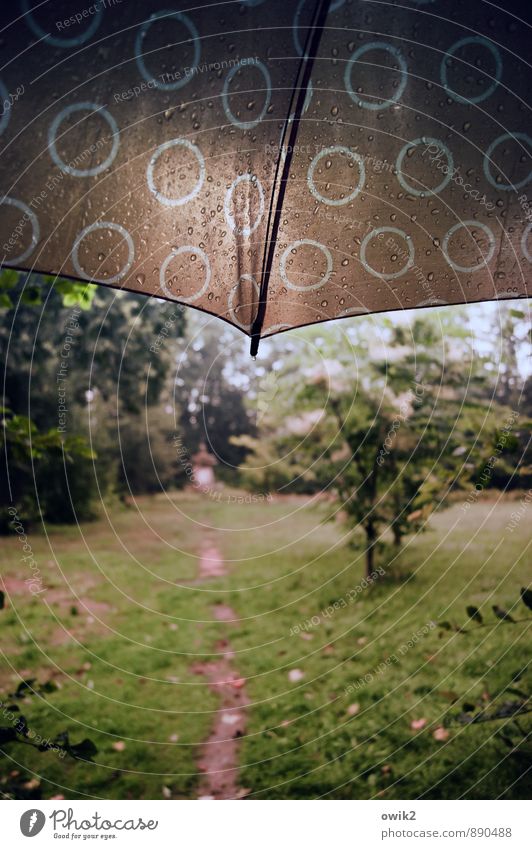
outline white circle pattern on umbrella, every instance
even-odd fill
[[[280,276],[287,287],[295,291],[302,292],[306,292],[320,288],[327,283],[332,273],[333,267],[333,262],[330,250],[324,245],[314,240],[308,239],[302,239],[295,241],[286,248],[280,259]],[[291,254],[299,247],[305,245],[316,248],[322,252],[326,258],[327,268],[325,276],[318,282],[306,285],[300,285],[292,283],[288,278],[287,271],[287,262]]]
[[[412,140],[406,143],[401,150],[397,158],[396,163],[397,178],[403,189],[409,193],[419,197],[423,197],[429,194],[435,195],[440,193],[448,184],[452,177],[452,172],[454,168],[454,162],[452,154],[448,147],[442,141],[429,137],[423,137]],[[444,152],[447,159],[447,163],[448,172],[444,177],[440,184],[433,188],[425,188],[419,189],[412,186],[408,183],[405,176],[402,171],[404,159],[410,149],[422,145],[436,145]]]
[[[390,107],[401,99],[406,87],[408,74],[406,62],[401,52],[393,45],[383,41],[376,41],[361,46],[353,53],[346,66],[344,76],[344,82],[346,90],[353,101],[358,105],[366,109],[374,111],[385,109]],[[366,100],[354,92],[352,85],[352,72],[353,66],[362,56],[373,50],[384,50],[393,56],[398,62],[401,79],[396,91],[391,97],[384,100]]]
[[[359,154],[352,151],[344,146],[336,145],[322,149],[313,159],[308,169],[307,182],[312,195],[319,201],[331,206],[341,206],[346,204],[353,200],[359,193],[363,187],[365,182],[365,169],[363,157]],[[358,185],[345,198],[337,199],[331,199],[326,197],[316,188],[314,175],[316,167],[322,158],[331,156],[338,153],[344,154],[358,164],[359,168],[359,178]]]
[[[488,226],[478,221],[471,220],[469,221],[461,221],[455,224],[446,234],[442,243],[442,251],[448,263],[454,270],[466,273],[474,272],[486,267],[493,257],[496,246],[496,241],[492,232]],[[449,243],[450,239],[456,232],[463,228],[478,228],[483,231],[488,238],[489,242],[488,254],[477,264],[470,266],[465,266],[452,260],[449,254]],[[471,234],[469,238],[473,238]]]
[[[79,249],[82,242],[88,235],[99,230],[111,230],[117,232],[125,240],[128,250],[128,257],[125,265],[118,273],[110,277],[100,280],[93,278],[96,282],[103,282],[109,284],[117,283],[125,277],[131,268],[134,260],[135,253],[133,241],[129,232],[123,227],[117,223],[106,221],[91,223],[81,231],[76,238],[71,253],[73,265],[77,273],[81,278],[85,278],[88,274],[81,267],[79,256]]]
[[[192,36],[194,55],[192,67],[198,67],[201,55],[201,45],[199,33],[194,23],[185,13],[172,10],[161,10],[152,14],[139,28],[135,42],[135,59],[140,72],[146,82],[161,90],[168,91],[175,91],[186,85],[193,75],[186,75],[169,82],[165,82],[152,75],[147,67],[142,49],[144,39],[152,25],[158,20],[173,19],[183,24]]]
[[[500,54],[495,44],[480,36],[473,36],[460,39],[451,46],[442,60],[440,68],[441,83],[448,95],[459,103],[470,104],[476,104],[485,100],[492,95],[501,80],[503,67]],[[487,89],[483,92],[477,95],[470,97],[465,97],[459,94],[450,87],[448,80],[448,71],[447,71],[449,60],[454,57],[457,51],[463,47],[471,45],[482,45],[491,53],[495,61],[495,77]]]
[[[411,237],[401,229],[393,227],[383,227],[375,229],[368,233],[362,242],[360,250],[360,261],[364,268],[372,275],[385,280],[389,280],[397,278],[403,275],[414,263],[414,248]],[[406,263],[399,271],[390,273],[379,272],[367,263],[366,255],[367,249],[372,239],[377,238],[387,233],[391,233],[401,237],[406,241],[408,249],[408,257]]]
[[[166,273],[170,264],[176,257],[186,253],[190,253],[194,256],[199,256],[205,265],[206,269],[205,274],[205,279],[200,289],[192,295],[186,297],[180,295],[180,301],[190,304],[198,300],[205,295],[209,288],[211,277],[211,266],[207,255],[204,250],[199,247],[192,245],[185,245],[178,248],[173,248],[162,264],[160,271],[160,287],[163,293],[170,299],[174,299],[175,296],[168,287],[166,280]]]
[[[272,93],[272,83],[270,74],[268,68],[259,60],[255,60],[254,62],[244,66],[236,65],[228,72],[223,85],[222,94],[222,102],[225,114],[228,120],[235,126],[243,130],[253,129],[262,121],[266,114],[271,101]],[[236,117],[231,109],[229,101],[230,95],[229,90],[229,86],[234,76],[244,68],[249,68],[254,67],[259,69],[266,83],[266,97],[261,111],[258,117],[247,121],[243,121]]]
[[[78,102],[70,105],[59,112],[50,125],[48,135],[48,148],[53,161],[63,173],[76,177],[92,177],[98,175],[110,167],[116,157],[119,146],[119,129],[113,117],[105,107],[92,102]],[[112,138],[112,145],[110,153],[100,165],[85,169],[80,169],[69,163],[65,163],[57,151],[57,136],[60,125],[67,118],[76,113],[87,111],[100,116],[108,123],[111,130]],[[86,155],[86,150],[82,154]]]
[[[532,149],[532,139],[525,133],[519,131],[514,133],[504,133],[497,137],[489,146],[484,155],[483,164],[483,168],[485,176],[489,183],[496,189],[500,191],[511,191],[519,189],[525,186],[529,182],[532,177],[532,171],[529,172],[528,176],[516,183],[510,183],[506,185],[498,183],[493,177],[490,170],[491,158],[497,147],[503,142],[507,140],[518,140],[526,142]]]
[[[151,157],[147,170],[147,181],[149,189],[160,203],[167,206],[174,207],[183,205],[194,199],[202,189],[206,174],[205,161],[200,149],[188,140],[183,138],[176,138],[168,141],[159,146]],[[196,157],[199,167],[199,176],[195,186],[190,192],[183,196],[175,198],[165,195],[157,189],[155,185],[154,170],[158,160],[161,155],[174,147],[182,147],[189,151]]]
[[[21,7],[24,13],[24,20],[26,24],[36,37],[46,43],[56,47],[65,48],[69,48],[84,45],[97,31],[103,18],[103,9],[96,3],[94,4],[91,19],[86,29],[79,36],[65,37],[59,37],[53,36],[42,27],[35,18],[32,10],[30,6],[29,0],[21,0]]]

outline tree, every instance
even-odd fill
[[[335,326],[314,328],[305,335],[306,345],[286,354],[278,374],[278,391],[262,423],[259,439],[246,443],[254,452],[257,471],[254,476],[255,487],[276,481],[287,491],[323,489],[337,493],[336,513],[341,507],[355,536],[364,534],[367,574],[374,570],[377,542],[389,531],[397,549],[407,534],[424,529],[430,512],[447,504],[447,494],[464,486],[473,487],[472,480],[495,428],[507,409],[499,405],[488,411],[493,388],[484,360],[474,349],[466,310],[448,309],[421,318],[414,316],[410,324],[394,322],[382,317],[378,324],[362,318],[340,334]]]
[[[95,286],[7,271],[0,273],[3,310],[0,314],[0,341],[4,364],[3,383],[4,415],[3,424],[2,497],[6,504],[16,503],[29,523],[41,515],[48,521],[74,521],[92,516],[92,500],[112,489],[121,492],[127,489],[126,475],[122,473],[119,434],[122,423],[124,453],[134,474],[136,492],[153,491],[158,476],[168,485],[176,466],[170,453],[159,450],[157,473],[150,464],[149,443],[160,444],[165,432],[161,415],[151,416],[152,432],[147,435],[145,409],[160,405],[178,339],[184,331],[183,310],[176,305]],[[142,442],[149,462],[135,464],[134,450]],[[165,433],[170,438],[170,425]]]

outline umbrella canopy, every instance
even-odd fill
[[[1,8],[2,61],[0,71],[0,255],[4,266],[96,282],[188,304],[225,319],[257,340],[290,328],[362,313],[527,296],[532,249],[530,241],[532,210],[527,195],[532,174],[527,52],[530,29],[522,19],[526,5],[508,1],[503,9],[479,0],[232,0],[228,2],[135,0],[15,0]]]

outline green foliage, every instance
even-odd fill
[[[71,744],[68,732],[64,730],[52,739],[41,734],[37,734],[28,724],[26,717],[21,713],[17,701],[24,700],[32,696],[38,696],[41,700],[48,694],[56,692],[58,688],[54,680],[49,680],[41,684],[34,678],[21,680],[15,692],[9,694],[6,702],[0,700],[0,711],[4,721],[8,718],[11,722],[7,725],[0,725],[0,760],[5,754],[3,747],[9,744],[17,743],[31,747],[40,752],[55,751],[61,757],[67,755],[76,760],[91,760],[99,752],[93,741],[87,738],[76,744]],[[11,780],[19,774],[11,772],[9,778],[2,780],[4,798],[19,798],[19,789],[16,781]],[[2,593],[0,609],[4,607],[4,594]]]
[[[2,422],[0,477],[0,488],[3,504],[13,506],[29,525],[41,517],[51,522],[66,522],[91,518],[93,514],[91,502],[92,492],[90,481],[93,453],[86,439],[80,435],[61,435],[55,427],[41,432],[36,424],[27,417],[4,410]],[[0,513],[0,532],[8,532],[10,515],[3,509]],[[69,474],[69,469],[75,469],[75,474]]]
[[[4,385],[9,412],[5,413],[3,438],[7,448],[0,471],[2,490],[0,503],[13,504],[28,524],[42,517],[49,522],[73,522],[94,517],[96,500],[109,493],[123,491],[131,477],[135,493],[156,490],[158,476],[165,486],[171,485],[176,463],[172,453],[163,450],[170,435],[169,425],[162,424],[160,407],[177,339],[184,329],[183,314],[172,305],[95,286],[48,277],[19,275],[5,270],[0,275],[0,285],[9,295],[9,307],[0,317],[0,342],[5,360]],[[150,348],[169,315],[172,335],[165,346],[153,353]],[[0,532],[7,530],[6,511],[1,512]],[[149,452],[157,446],[156,470]],[[148,429],[146,412],[159,408],[156,415],[150,412],[151,423]],[[38,295],[27,297],[34,288]]]
[[[42,284],[53,287],[62,299],[63,306],[70,307],[78,305],[85,310],[90,309],[97,287],[91,284],[77,282],[61,278],[45,275],[40,278],[32,275],[26,275],[11,269],[0,270],[0,309],[11,309],[16,303],[27,306],[37,306],[43,303],[42,297],[44,289]]]
[[[515,685],[523,678],[525,669],[513,673],[510,679],[489,700],[479,699],[474,702],[463,701],[461,713],[450,716],[447,723],[451,728],[453,724],[471,727],[486,723],[496,723],[502,726],[495,733],[498,739],[508,746],[513,757],[524,763],[528,770],[532,764],[532,747],[530,743],[530,733],[520,726],[518,719],[532,712],[532,695]],[[498,623],[484,622],[479,610],[475,606],[467,605],[466,610],[469,619],[477,622],[478,628],[454,628],[459,634],[468,634],[483,628],[497,627]],[[513,616],[498,604],[493,604],[492,609],[497,620],[516,625],[532,622],[530,618],[515,620]],[[522,587],[519,595],[528,610],[532,610],[532,590]],[[510,695],[518,698],[509,698]]]

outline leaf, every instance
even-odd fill
[[[97,748],[91,740],[87,738],[77,744],[70,744],[69,735],[67,731],[59,733],[53,743],[53,745],[65,750],[71,757],[81,760],[91,760],[94,755],[97,754]]]
[[[288,673],[288,678],[290,682],[298,682],[304,678],[304,672],[300,669],[294,668],[296,669],[291,669]]]
[[[0,727],[0,744],[2,744],[14,741],[17,739],[17,734],[15,728]]]
[[[445,742],[449,737],[449,731],[442,726],[435,729],[432,735],[434,739],[440,742]]]
[[[532,610],[532,590],[522,587],[520,593],[521,598],[526,607]]]
[[[97,289],[94,285],[76,282],[59,278],[57,279],[48,277],[47,281],[53,285],[58,293],[62,296],[63,306],[68,307],[78,305],[84,310],[88,310],[92,303]]]
[[[16,691],[13,695],[17,698],[25,698],[26,692],[28,690],[33,691],[33,685],[37,679],[32,678],[23,681],[19,684]]]
[[[498,618],[502,621],[515,622],[512,616],[505,610],[498,605],[492,605],[493,611]]]
[[[76,759],[83,760],[90,760],[97,754],[98,750],[95,744],[90,739],[86,738],[78,744],[70,745],[67,751],[70,755]]]
[[[243,799],[247,796],[252,792],[252,788],[247,788],[243,787],[245,788],[240,788],[236,793],[234,797],[236,799]]]
[[[9,290],[13,288],[17,285],[19,278],[19,273],[11,269],[4,269],[0,274],[0,290]]]
[[[21,293],[20,298],[21,303],[28,306],[34,306],[41,305],[42,303],[41,291],[39,287],[35,286],[26,286]]]
[[[6,309],[10,309],[13,305],[12,301],[9,295],[5,293],[1,292],[3,293],[0,293],[0,308]]]
[[[472,605],[466,606],[466,612],[469,618],[472,619],[482,625],[483,619],[478,608]]]
[[[15,726],[17,733],[23,735],[21,736],[28,737],[28,728],[26,720],[24,716],[20,715],[17,719]]]

